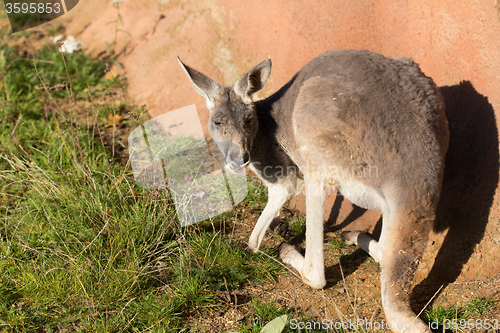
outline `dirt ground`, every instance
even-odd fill
[[[252,312],[249,302],[254,298],[273,302],[279,309],[288,309],[294,319],[309,318],[316,321],[326,320],[341,323],[357,322],[362,319],[365,323],[381,323],[385,318],[382,310],[378,264],[364,252],[355,246],[338,246],[336,240],[340,240],[341,230],[325,225],[324,245],[327,286],[322,290],[315,290],[303,284],[298,274],[289,266],[273,283],[258,285],[249,285],[239,290],[220,294],[221,306],[208,315],[190,317],[191,325],[201,332],[221,332],[240,331],[242,323],[251,326]],[[495,279],[455,283],[419,285],[412,294],[412,306],[416,314],[440,305],[447,307],[455,305],[459,307],[474,299],[489,299],[498,300],[500,296],[500,274]],[[238,217],[233,225],[226,228],[228,237],[244,248],[260,212],[252,209],[243,203],[238,208]],[[284,240],[281,236],[283,227],[268,231],[262,245],[262,249],[278,247]],[[280,214],[283,222],[291,221],[293,217],[301,217],[301,213],[285,207]],[[491,319],[500,318],[500,306],[475,319]],[[377,332],[362,326],[361,332]],[[303,249],[305,244],[297,244]],[[416,286],[422,281],[415,281]],[[477,330],[478,333],[486,330]]]

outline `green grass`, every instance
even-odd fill
[[[293,236],[290,240],[291,243],[294,244],[300,243],[305,240],[306,226],[306,220],[293,217],[291,223],[290,221],[290,226],[292,227],[294,231],[294,235]]]
[[[334,238],[329,241],[329,242],[332,246],[335,249],[339,251],[347,250],[348,249],[348,245],[344,243],[341,239],[337,238]]]
[[[36,93],[37,88],[43,90],[44,86],[51,91],[51,95],[56,98],[70,97],[72,91],[76,99],[87,99],[90,94],[110,87],[112,81],[103,79],[106,62],[93,62],[84,53],[64,54],[65,65],[61,55],[54,46],[43,48],[34,58],[30,57],[22,58],[16,55],[14,51],[5,47],[4,51],[6,55],[6,66],[2,70],[5,74],[3,86],[1,90],[3,100],[12,100],[13,107],[17,107],[31,118],[39,119],[41,114],[35,110],[40,108],[49,103],[50,96]],[[38,75],[44,79],[42,84]],[[34,69],[35,64],[39,75]],[[66,67],[69,74],[68,78]]]
[[[490,299],[476,298],[467,302],[463,307],[464,314],[469,317],[474,316],[482,316],[488,311],[496,307],[495,302],[497,301]]]
[[[253,298],[249,307],[249,314],[251,314],[248,319],[249,324],[242,324],[240,325],[242,333],[250,333],[248,332],[256,333],[260,332],[265,325],[269,322],[278,317],[286,313],[286,311],[279,309],[273,302],[269,301],[265,301]]]
[[[438,322],[442,326],[445,320],[462,319],[462,310],[457,307],[453,306],[445,307],[439,304],[435,309],[431,311],[427,311],[425,316],[428,321],[433,322]]]
[[[485,324],[484,317],[488,311],[494,309],[496,301],[489,299],[476,298],[471,300],[461,306],[455,305],[449,306],[437,305],[434,309],[425,311],[425,317],[428,322],[433,323],[438,323],[443,332],[450,330],[457,332],[465,332],[473,328],[480,329],[477,325]]]
[[[237,332],[246,333],[259,333],[265,325],[274,319],[283,315],[288,315],[288,321],[282,332],[287,333],[303,332],[310,333],[318,333],[329,332],[325,327],[329,323],[322,323],[323,318],[316,318],[311,314],[302,314],[298,316],[291,311],[280,308],[273,301],[266,301],[255,298],[253,298],[249,307],[247,319],[247,323],[240,324],[241,329]],[[314,329],[313,327],[314,323],[320,322],[318,329],[318,323]],[[334,330],[334,332],[342,332],[342,330]]]
[[[1,37],[0,51],[4,60],[1,72],[0,100],[0,328],[8,332],[27,332],[43,329],[48,331],[103,332],[137,332],[147,330],[158,332],[175,332],[184,327],[186,317],[203,314],[209,309],[219,306],[216,291],[231,291],[247,284],[269,281],[281,270],[273,251],[257,255],[248,253],[221,233],[216,226],[225,217],[218,217],[201,224],[183,228],[179,226],[171,196],[167,191],[144,190],[136,185],[130,167],[114,161],[109,148],[96,139],[97,130],[104,131],[103,120],[108,114],[121,111],[126,105],[115,107],[111,104],[90,107],[88,117],[93,123],[76,125],[72,96],[76,99],[93,99],[115,88],[112,82],[104,78],[106,63],[92,60],[84,54],[65,55],[68,74],[60,53],[53,47],[44,48],[35,55],[38,77],[32,59],[20,59],[14,51],[5,46],[7,35]],[[252,189],[250,202],[257,207],[264,191]],[[43,90],[36,87],[61,85],[70,78],[72,82],[61,89]],[[235,213],[227,212],[226,219]]]
[[[250,178],[248,184],[249,190],[246,198],[246,202],[250,208],[259,209],[263,209],[262,203],[267,202],[268,194],[267,189],[260,181],[255,178]]]

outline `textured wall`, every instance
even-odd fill
[[[119,27],[128,33],[118,31],[116,49],[129,81],[129,93],[138,105],[147,104],[152,117],[194,103],[205,126],[208,116],[204,101],[191,87],[176,61],[177,54],[189,65],[228,85],[261,60],[272,57],[273,71],[266,87],[260,94],[263,98],[286,83],[307,61],[326,50],[344,48],[365,48],[391,57],[412,56],[443,90],[448,106],[447,113],[452,129],[452,151],[448,157],[447,175],[444,193],[446,197],[439,211],[433,242],[424,258],[420,276],[424,278],[431,269],[435,256],[439,251],[437,262],[431,272],[431,278],[468,279],[491,277],[500,272],[499,255],[496,249],[500,242],[500,229],[497,185],[498,181],[498,137],[497,122],[500,117],[500,17],[498,4],[495,0],[391,1],[387,0],[285,1],[253,0],[240,1],[218,0],[126,0],[119,6],[124,25]],[[115,39],[115,25],[108,23],[117,19],[117,11],[109,1],[87,0],[81,2],[70,14],[67,32],[84,41],[87,50],[97,54]],[[337,200],[336,205],[342,208],[338,215],[327,210],[324,217],[335,222],[359,218],[350,228],[373,226],[379,215],[374,212],[353,211],[348,201]],[[448,261],[456,263],[441,271],[437,267]],[[336,198],[332,196],[329,201],[330,208]],[[490,270],[480,269],[486,264]]]

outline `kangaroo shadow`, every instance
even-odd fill
[[[463,81],[458,85],[440,87],[446,104],[446,115],[449,123],[450,135],[450,143],[446,158],[442,192],[436,215],[434,226],[434,232],[443,232],[448,230],[442,245],[437,254],[434,264],[428,276],[419,285],[415,287],[412,296],[413,301],[417,296],[428,300],[437,292],[442,284],[454,282],[473,253],[476,245],[481,241],[484,235],[499,178],[499,146],[497,125],[493,108],[486,97],[478,93],[469,81]]]
[[[342,257],[338,264],[325,267],[325,273],[328,277],[328,281],[326,288],[332,287],[354,272],[369,258],[368,254],[359,248],[350,254]],[[324,225],[325,231],[335,232],[344,228],[363,216],[368,210],[352,204],[352,210],[349,214],[340,224],[336,224],[339,217],[342,204],[346,199],[341,195],[337,194],[328,219]],[[382,223],[382,217],[380,217],[370,233],[368,230],[360,230],[365,231],[375,239],[378,239],[380,235]],[[367,224],[366,227],[370,227]]]
[[[449,123],[450,135],[450,143],[446,158],[442,192],[436,215],[433,231],[438,232],[448,231],[441,247],[436,255],[434,265],[426,278],[414,288],[411,297],[412,308],[418,313],[422,304],[419,300],[428,300],[437,293],[442,284],[454,282],[473,253],[477,244],[481,242],[484,235],[499,178],[499,146],[497,125],[493,108],[486,97],[478,93],[469,81],[464,81],[454,86],[444,86],[440,88],[446,104],[446,115]],[[343,197],[337,197],[328,221],[325,227],[333,231],[344,227],[363,215],[366,210],[355,206],[350,215],[339,225],[330,225],[337,220]],[[362,255],[355,253],[356,259],[347,268],[346,276],[355,271],[364,260]],[[327,268],[327,273],[339,278],[338,264]],[[379,219],[372,234],[376,240],[380,234],[381,219]]]

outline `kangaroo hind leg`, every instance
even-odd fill
[[[388,220],[382,230],[379,247],[383,247],[381,262],[381,289],[383,308],[388,322],[394,332],[419,333],[430,333],[428,326],[412,311],[409,300],[413,278],[423,252],[427,243],[429,233],[434,218],[433,214],[419,215],[410,212],[409,214],[396,216]]]

